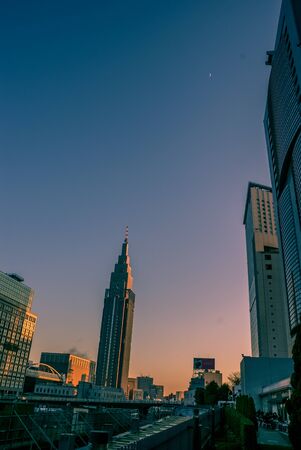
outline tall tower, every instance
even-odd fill
[[[135,296],[132,290],[133,280],[131,272],[130,259],[128,252],[128,234],[126,230],[125,240],[122,245],[122,251],[114,270],[111,274],[110,284],[110,288],[106,289],[104,303],[98,353],[96,377],[96,384],[108,387],[123,388],[124,392],[127,392],[127,386],[130,356]]]
[[[279,251],[277,232],[274,214],[273,199],[271,188],[253,183],[249,183],[244,218],[246,237],[249,291],[249,300],[251,331],[252,356],[259,357],[288,357],[290,353],[286,299],[283,272],[282,260]]]
[[[270,168],[273,189],[276,202],[277,218],[279,225],[280,244],[282,249],[290,328],[291,332],[297,324],[301,322],[301,4],[300,0],[283,0],[274,51],[268,53],[267,64],[271,66],[265,117],[264,121]]]

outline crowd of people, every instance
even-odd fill
[[[256,412],[256,414],[258,425],[262,427],[269,428],[274,430],[277,429],[284,428],[287,426],[287,422],[278,414],[274,412],[264,412],[260,410]]]

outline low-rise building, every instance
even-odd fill
[[[133,389],[132,391],[132,395],[130,399],[130,400],[137,401],[143,401],[143,390],[141,389]]]
[[[74,397],[77,395],[77,391],[75,387],[72,385],[68,385],[64,384],[64,385],[59,384],[47,383],[40,383],[35,386],[34,390],[34,394],[41,396],[63,397]]]
[[[64,375],[66,384],[70,383],[74,386],[77,386],[80,381],[95,382],[95,369],[96,365],[94,361],[74,354],[68,353],[64,353],[42,352],[41,355],[40,362],[49,365],[55,369],[61,374]]]
[[[292,358],[255,357],[248,357],[244,356],[240,364],[241,380],[241,394],[251,396],[254,400],[256,409],[262,409],[262,404],[261,395],[265,387],[276,384],[282,380],[290,378],[293,371],[293,362]]]
[[[154,385],[151,387],[150,394],[150,398],[154,400],[162,400],[164,396],[164,386],[162,385]]]
[[[137,387],[138,389],[142,389],[144,393],[144,398],[150,398],[151,390],[151,389],[153,385],[153,377],[147,376],[140,376],[138,377],[137,378]]]
[[[85,382],[79,382],[77,389],[77,396],[80,398],[98,400],[102,401],[115,402],[113,401],[120,402],[125,401],[126,399],[123,389],[108,387],[104,387],[96,385],[91,383]]]
[[[184,391],[176,391],[176,401],[179,402],[183,401],[184,399]]]
[[[259,395],[261,402],[261,411],[275,413],[285,421],[287,420],[287,413],[285,405],[286,401],[291,397],[292,387],[290,382],[290,378],[286,378],[270,385],[263,387],[261,392]]]
[[[204,371],[202,377],[203,375],[205,386],[205,387],[213,381],[217,383],[219,387],[222,385],[222,373],[218,370],[214,370],[210,371]]]
[[[128,399],[131,400],[133,399],[133,391],[137,389],[137,378],[131,377],[128,378],[127,388],[127,392],[125,393]]]
[[[195,395],[196,389],[192,389],[184,392],[184,405],[187,406],[194,406],[195,404]]]
[[[62,376],[55,369],[48,365],[41,363],[32,363],[27,366],[25,380],[23,391],[25,393],[35,392],[35,389],[38,384],[60,384],[60,385],[64,384],[64,380]]]

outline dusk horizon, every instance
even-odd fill
[[[209,1],[130,1],[126,4],[117,0],[109,4],[92,2],[85,6],[80,2],[14,2],[1,6],[1,25],[3,68],[0,75],[2,164],[3,206],[5,213],[1,243],[1,272],[20,274],[35,292],[32,310],[38,317],[30,359],[39,362],[41,352],[70,352],[85,355],[96,361],[105,293],[124,241],[125,227],[129,227],[129,252],[134,282],[135,302],[129,376],[149,375],[169,393],[186,390],[192,377],[194,357],[214,358],[225,383],[229,374],[240,370],[241,355],[251,355],[250,327],[245,234],[243,217],[249,181],[271,186],[263,123],[270,69],[265,65],[266,52],[274,47],[281,2],[273,0],[257,3],[232,0],[217,5]]]

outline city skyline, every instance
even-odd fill
[[[3,226],[1,271],[21,273],[36,292],[35,307],[39,319],[33,343],[32,359],[37,360],[41,351],[68,352],[72,347],[96,360],[102,297],[125,223],[129,223],[131,234],[131,251],[136,278],[135,290],[139,301],[135,314],[130,375],[149,374],[166,387],[166,392],[185,389],[191,376],[191,360],[195,355],[214,356],[225,377],[238,368],[241,353],[250,354],[248,295],[242,213],[248,179],[270,185],[262,121],[269,73],[264,64],[266,51],[274,47],[280,1],[268,1],[262,6],[230,0],[228,6],[196,1],[167,3],[131,2],[132,14],[119,2],[101,7],[93,4],[84,11],[76,1],[71,15],[66,2],[57,7],[30,2],[16,17],[9,6],[3,8],[1,34],[8,45],[4,52],[5,69],[1,76],[1,140],[6,153],[2,182],[8,195],[2,201],[8,217]],[[24,26],[26,17],[30,26]]]

